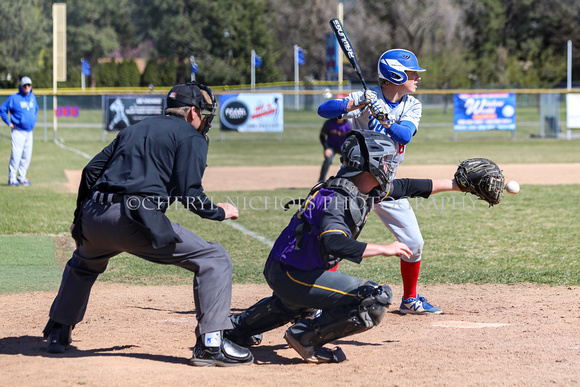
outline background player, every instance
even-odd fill
[[[267,282],[273,291],[273,295],[258,302],[239,315],[232,316],[233,330],[224,332],[227,338],[242,345],[260,344],[259,334],[297,320],[286,332],[284,337],[290,346],[297,351],[304,360],[313,363],[340,362],[346,358],[340,349],[332,350],[322,347],[326,343],[370,329],[382,320],[392,299],[392,292],[388,286],[330,270],[343,258],[359,264],[363,258],[375,256],[401,256],[409,259],[412,251],[402,242],[394,242],[387,245],[367,244],[356,240],[366,222],[367,216],[376,199],[388,197],[428,197],[432,194],[460,189],[454,180],[403,179],[394,181],[393,156],[398,152],[393,142],[387,135],[371,131],[353,130],[347,137],[342,149],[342,168],[337,177],[315,186],[275,243],[269,255],[264,271]],[[322,309],[322,314],[313,319],[304,317],[314,309]]]
[[[25,75],[21,80],[17,93],[10,96],[0,107],[0,117],[11,129],[12,148],[9,165],[9,177],[8,184],[11,186],[29,186],[31,183],[27,178],[27,172],[31,161],[33,146],[33,130],[37,121],[37,113],[39,109],[36,98],[32,90],[31,79]]]
[[[331,166],[336,153],[341,154],[341,150],[340,149],[347,135],[352,129],[351,124],[344,118],[339,117],[331,119],[325,121],[321,129],[320,136],[320,141],[324,150],[324,157],[325,159],[322,165],[319,180],[319,182],[324,182],[330,166]]]
[[[342,99],[326,101],[319,107],[318,114],[325,118],[337,117],[342,115],[346,118],[350,118],[354,129],[375,131],[389,135],[395,142],[397,153],[394,158],[395,169],[403,161],[407,145],[417,132],[422,112],[421,102],[408,94],[414,93],[421,78],[419,73],[426,70],[419,66],[416,56],[408,50],[396,49],[387,51],[381,55],[378,61],[378,74],[379,86],[372,87],[368,90],[355,92]],[[419,275],[421,257],[424,241],[415,214],[409,202],[405,198],[401,201],[383,201],[373,209],[385,225],[395,236],[400,241],[406,244],[412,251],[411,257],[401,256],[401,272],[403,283],[403,297],[400,307],[400,313],[428,314],[442,313],[441,309],[429,304],[426,299],[417,293],[417,283]],[[385,116],[383,121],[374,118]]]

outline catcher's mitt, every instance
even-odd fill
[[[463,161],[459,164],[454,176],[455,180],[462,192],[468,192],[473,194],[489,203],[490,207],[496,204],[499,204],[502,199],[505,185],[505,178],[498,165],[489,159],[481,158],[472,158]]]

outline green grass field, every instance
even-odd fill
[[[479,201],[475,205],[462,194],[439,195],[432,201],[413,203],[426,242],[420,279],[421,283],[504,283],[531,282],[555,285],[580,285],[580,206],[578,202],[579,185],[546,186],[524,185],[519,195],[507,197],[499,206],[489,208]],[[71,252],[54,243],[55,236],[67,235],[75,205],[76,195],[64,192],[63,184],[67,182],[63,169],[82,169],[88,160],[78,154],[59,148],[52,142],[43,142],[42,127],[36,127],[34,157],[28,174],[33,186],[13,188],[0,183],[0,293],[57,289],[63,264],[56,256],[70,256]],[[488,157],[499,163],[547,163],[580,162],[579,142],[532,138],[539,130],[536,108],[526,108],[518,116],[517,140],[513,142],[508,132],[465,133],[454,143],[451,117],[436,109],[425,109],[420,132],[408,150],[405,162],[409,164],[454,164],[465,158],[477,156]],[[212,131],[208,165],[213,166],[244,165],[319,165],[323,158],[317,134],[323,121],[313,112],[289,112],[285,113],[286,128],[280,142],[275,134],[247,134],[229,133],[221,143],[219,130]],[[221,243],[233,258],[235,283],[263,283],[261,271],[269,250],[268,246],[243,234],[224,223],[203,220],[184,210],[173,208],[168,211],[169,217],[207,239]],[[284,228],[292,214],[277,208],[264,209],[266,200],[271,204],[276,198],[305,196],[307,190],[278,190],[266,192],[253,191],[209,193],[218,201],[235,198],[264,197],[253,201],[260,210],[241,207],[240,225],[271,240]],[[101,280],[137,284],[191,284],[191,274],[181,269],[152,264],[126,254],[113,259]],[[342,263],[341,270],[360,277],[388,283],[400,283],[398,258],[369,258],[360,265]],[[67,145],[93,155],[102,149],[101,132],[98,128],[67,127],[59,130],[58,137]],[[372,214],[360,240],[383,243],[395,240]],[[10,153],[10,138],[7,130],[0,134],[0,158],[7,165]],[[107,141],[112,140],[113,134],[107,134]]]

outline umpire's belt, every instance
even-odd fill
[[[107,193],[96,191],[92,194],[91,200],[94,202],[102,205],[105,204],[121,203],[124,199],[124,195],[115,194],[111,193]]]

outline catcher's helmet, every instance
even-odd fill
[[[396,167],[393,160],[397,152],[396,148],[392,139],[386,135],[381,133],[368,130],[352,130],[348,134],[341,148],[341,159],[342,167],[338,174],[339,177],[350,177],[355,176],[365,171],[369,172],[375,177],[381,188],[385,192],[394,178]]]
[[[415,71],[422,72],[427,70],[419,67],[417,58],[413,53],[407,50],[399,49],[393,49],[382,54],[378,62],[378,77],[386,80],[396,85],[403,85],[408,79],[407,75],[404,71]]]

